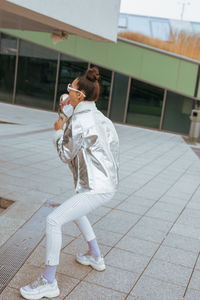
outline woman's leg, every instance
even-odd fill
[[[103,204],[112,198],[113,193],[107,194],[97,194],[81,193],[83,194],[78,194],[72,197],[55,210],[47,217],[46,228],[46,236],[47,240],[46,253],[46,267],[45,272],[32,283],[20,289],[22,296],[27,299],[36,299],[36,294],[39,299],[45,296],[50,298],[58,296],[60,292],[55,279],[56,266],[58,265],[61,246],[62,241],[61,230],[63,224],[73,220],[76,220],[92,211],[94,209]],[[85,265],[90,265],[97,270],[101,271],[105,269],[105,267],[103,259],[96,261],[92,256],[88,258],[83,256],[78,261]],[[87,234],[88,227],[83,229],[86,235],[86,236],[90,236],[91,232]]]
[[[81,217],[75,220],[74,222],[77,226],[83,235],[84,238],[86,242],[90,242],[88,241],[92,240],[96,238],[96,236],[91,225],[89,220],[88,220],[87,216],[81,216]]]
[[[69,199],[60,206],[53,211],[47,218],[46,227],[46,237],[47,241],[46,248],[46,265],[54,266],[59,264],[59,258],[62,241],[62,235],[61,228],[62,230],[62,225],[68,222],[73,221],[78,219],[82,216],[86,215],[96,208],[110,200],[113,197],[114,193],[100,194],[85,193],[77,194]],[[87,237],[87,230],[92,238],[93,240],[93,235],[90,230],[89,231],[87,226],[85,233]]]
[[[88,244],[89,250],[90,255],[91,255],[96,258],[100,257],[101,255],[100,251],[96,238],[95,234],[89,221],[87,217],[85,216],[83,216],[78,219],[74,221],[79,228]]]

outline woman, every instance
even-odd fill
[[[118,182],[118,166],[119,146],[118,137],[112,122],[101,113],[96,107],[95,102],[98,98],[100,89],[98,81],[99,77],[99,72],[97,68],[89,68],[84,75],[77,78],[68,87],[70,102],[74,109],[72,117],[64,121],[61,118],[53,124],[56,130],[55,138],[55,142],[60,159],[65,163],[67,163],[73,174],[76,194],[57,208],[47,217],[46,228],[46,266],[43,274],[34,282],[20,289],[22,296],[27,299],[40,299],[43,297],[48,297],[52,298],[58,296],[60,292],[55,278],[56,268],[59,263],[59,258],[62,241],[62,235],[61,231],[62,225],[73,220],[77,224],[89,246],[89,252],[83,255],[78,253],[76,260],[81,264],[90,266],[96,270],[101,271],[105,270],[105,264],[96,240],[94,232],[86,215],[99,206],[104,204],[112,198],[117,188]]]

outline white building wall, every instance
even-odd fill
[[[108,40],[116,41],[117,36],[118,18],[119,20],[120,2],[122,0],[57,0],[53,1],[49,0],[10,0],[8,1],[4,1],[10,4],[14,4],[21,7],[22,9],[20,13],[23,12],[23,8],[24,8],[52,19],[53,25],[55,25],[54,21],[62,22],[64,30],[65,28],[64,24],[69,25],[93,34]],[[27,18],[27,10],[25,15],[25,11],[23,16]],[[51,25],[50,23],[45,25]]]

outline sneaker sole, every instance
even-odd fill
[[[92,264],[88,262],[84,262],[84,261],[78,259],[78,257],[76,257],[76,261],[81,264],[86,266],[90,266],[94,269],[98,271],[104,271],[106,268],[105,264],[104,266],[99,266]]]
[[[56,297],[60,295],[60,290],[58,289],[53,292],[45,293],[38,295],[29,295],[21,289],[20,288],[20,292],[22,296],[26,299],[31,300],[38,300],[44,297],[48,298],[52,298]]]

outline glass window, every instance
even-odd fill
[[[131,84],[129,99],[128,109],[127,114],[127,118],[126,122],[131,124],[148,127],[153,128],[159,128],[163,100],[164,90],[160,88],[150,85],[134,79],[132,79]]]
[[[118,122],[123,122],[124,116],[125,107],[126,103],[127,92],[128,86],[128,80],[129,80],[128,76],[123,75],[116,72],[114,74],[113,88],[112,90],[111,107],[110,116],[111,120]]]
[[[169,20],[171,28],[173,32],[177,32],[184,31],[189,33],[193,31],[191,23],[187,21],[177,20],[173,20],[171,19]]]
[[[100,93],[98,101],[96,103],[98,109],[105,115],[107,115],[108,104],[109,102],[110,89],[111,85],[112,71],[105,69],[101,67],[97,66],[99,70],[100,78],[99,82],[100,86]],[[92,68],[95,65],[91,65]]]
[[[162,129],[174,132],[176,132],[188,134],[189,132],[190,125],[190,121],[189,117],[191,113],[191,111],[194,107],[194,100],[193,100],[188,97],[187,97],[171,92],[168,91],[167,94],[165,109],[164,117],[163,122]]]
[[[151,36],[151,31],[150,26],[149,17],[133,16],[128,16],[128,30],[134,32],[140,33],[149,36]]]
[[[119,19],[118,28],[119,30],[123,30],[121,29],[126,30],[127,28],[127,16],[121,15],[120,15]]]
[[[200,23],[193,23],[195,22],[191,23],[193,28],[193,32],[197,34],[200,34]]]
[[[6,35],[1,33],[0,36],[0,101],[11,103],[12,101],[13,90],[14,82],[15,67],[16,59],[17,46],[17,42],[16,38]]]
[[[52,110],[53,106],[54,95],[56,74],[57,64],[57,53],[44,47],[39,46],[25,41],[20,41],[19,59],[18,68],[17,80],[16,95],[16,103],[24,105]]]
[[[79,76],[84,74],[88,67],[88,63],[72,57],[67,55],[61,55],[60,64],[59,79],[58,84],[57,95],[56,110],[58,109],[59,101],[60,96],[64,93],[68,93],[67,91],[67,87],[68,83],[72,83],[74,79],[78,77]]]
[[[163,20],[163,21],[159,19],[151,19],[151,23],[152,27],[153,38],[157,38],[163,40],[169,40],[170,28],[168,20]]]

